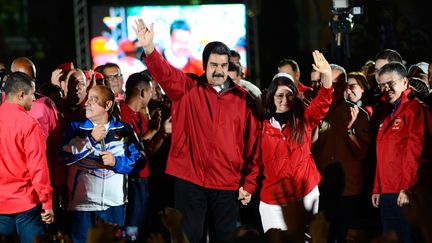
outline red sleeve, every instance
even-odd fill
[[[374,181],[373,190],[372,194],[381,194],[380,182],[379,167],[377,162],[376,168]]]
[[[155,49],[150,55],[142,57],[153,79],[160,84],[162,88],[167,95],[171,100],[175,101],[179,99],[191,88],[196,85],[196,81],[182,71],[174,67],[166,61],[160,53]]]
[[[333,98],[332,91],[333,93],[333,87],[328,88],[321,87],[316,97],[312,100],[311,104],[307,107],[305,111],[305,115],[304,115],[307,122],[311,127],[311,128],[315,128],[319,123],[325,116],[327,113],[332,102]]]
[[[425,129],[425,113],[421,106],[422,105],[416,105],[415,108],[412,112],[407,118],[407,123],[410,126],[408,140],[405,156],[405,159],[403,159],[403,170],[404,183],[404,189],[410,189],[414,185],[417,180],[417,170],[420,164],[424,162],[422,158],[423,147],[425,139],[425,131],[428,129]]]
[[[50,184],[50,178],[46,154],[46,147],[44,135],[42,130],[39,125],[35,123],[31,126],[26,135],[26,147],[25,152],[27,161],[27,165],[30,175],[33,186],[39,198],[39,201],[42,202],[42,209],[52,209],[52,192],[53,190]]]
[[[252,194],[255,190],[257,185],[257,178],[259,174],[261,162],[261,152],[260,148],[261,142],[261,123],[252,109],[249,109],[247,118],[245,134],[244,139],[245,143],[244,150],[244,158],[245,164],[243,170],[243,189]],[[251,102],[255,102],[251,99],[247,100]]]

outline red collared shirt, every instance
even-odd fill
[[[121,116],[121,120],[130,124],[133,128],[139,139],[141,140],[148,128],[147,129],[147,124],[145,119],[142,114],[143,113],[133,111],[126,103],[127,102],[121,102],[120,104]],[[149,175],[149,169],[148,162],[147,164],[139,173],[139,177],[143,178],[147,178]]]

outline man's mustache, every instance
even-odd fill
[[[224,75],[223,74],[219,74],[215,73],[211,76],[214,77],[219,77],[224,78]]]

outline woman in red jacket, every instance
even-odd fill
[[[269,86],[267,96],[267,107],[270,112],[269,119],[264,120],[261,146],[264,171],[264,177],[259,208],[264,232],[272,228],[287,230],[282,213],[282,206],[289,202],[302,200],[307,210],[317,213],[319,194],[318,187],[321,177],[315,165],[311,152],[311,137],[312,131],[327,112],[332,101],[332,81],[330,65],[320,51],[313,51],[314,60],[313,69],[321,73],[322,85],[317,96],[306,109],[302,101],[297,95],[298,91],[291,76],[285,73],[278,73]]]

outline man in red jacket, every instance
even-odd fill
[[[405,219],[402,207],[410,203],[409,192],[410,188],[417,182],[417,171],[420,165],[426,161],[427,157],[426,151],[430,148],[426,146],[429,137],[427,127],[431,125],[429,117],[429,110],[415,98],[413,93],[408,87],[407,72],[403,64],[396,62],[391,62],[381,67],[377,76],[377,83],[382,95],[383,101],[374,114],[379,122],[379,126],[376,141],[376,148],[377,162],[372,199],[372,205],[380,209],[381,221],[384,233],[391,231],[396,231],[400,242],[411,242],[413,232],[409,224]]]
[[[238,215],[238,205],[237,198],[244,204],[248,203],[256,187],[256,180],[259,170],[258,166],[260,139],[260,124],[254,111],[255,104],[251,96],[242,88],[234,83],[228,76],[229,47],[220,42],[210,42],[203,50],[203,64],[205,72],[202,76],[187,74],[172,66],[155,50],[153,40],[154,33],[152,24],[148,29],[143,20],[138,18],[135,29],[138,39],[144,50],[143,59],[152,77],[160,84],[167,95],[172,101],[172,143],[169,155],[166,173],[176,177],[175,186],[175,207],[184,214],[183,229],[191,242],[197,242],[202,238],[206,215],[211,219],[209,226],[211,242],[224,242],[235,228]]]
[[[13,234],[15,228],[22,242],[33,242],[37,236],[43,234],[43,222],[50,223],[54,222],[54,214],[52,208],[52,190],[47,162],[45,139],[43,132],[38,122],[27,113],[31,108],[34,98],[35,87],[32,78],[21,72],[15,72],[8,76],[4,88],[7,98],[0,108],[0,189],[0,235],[5,236]]]

